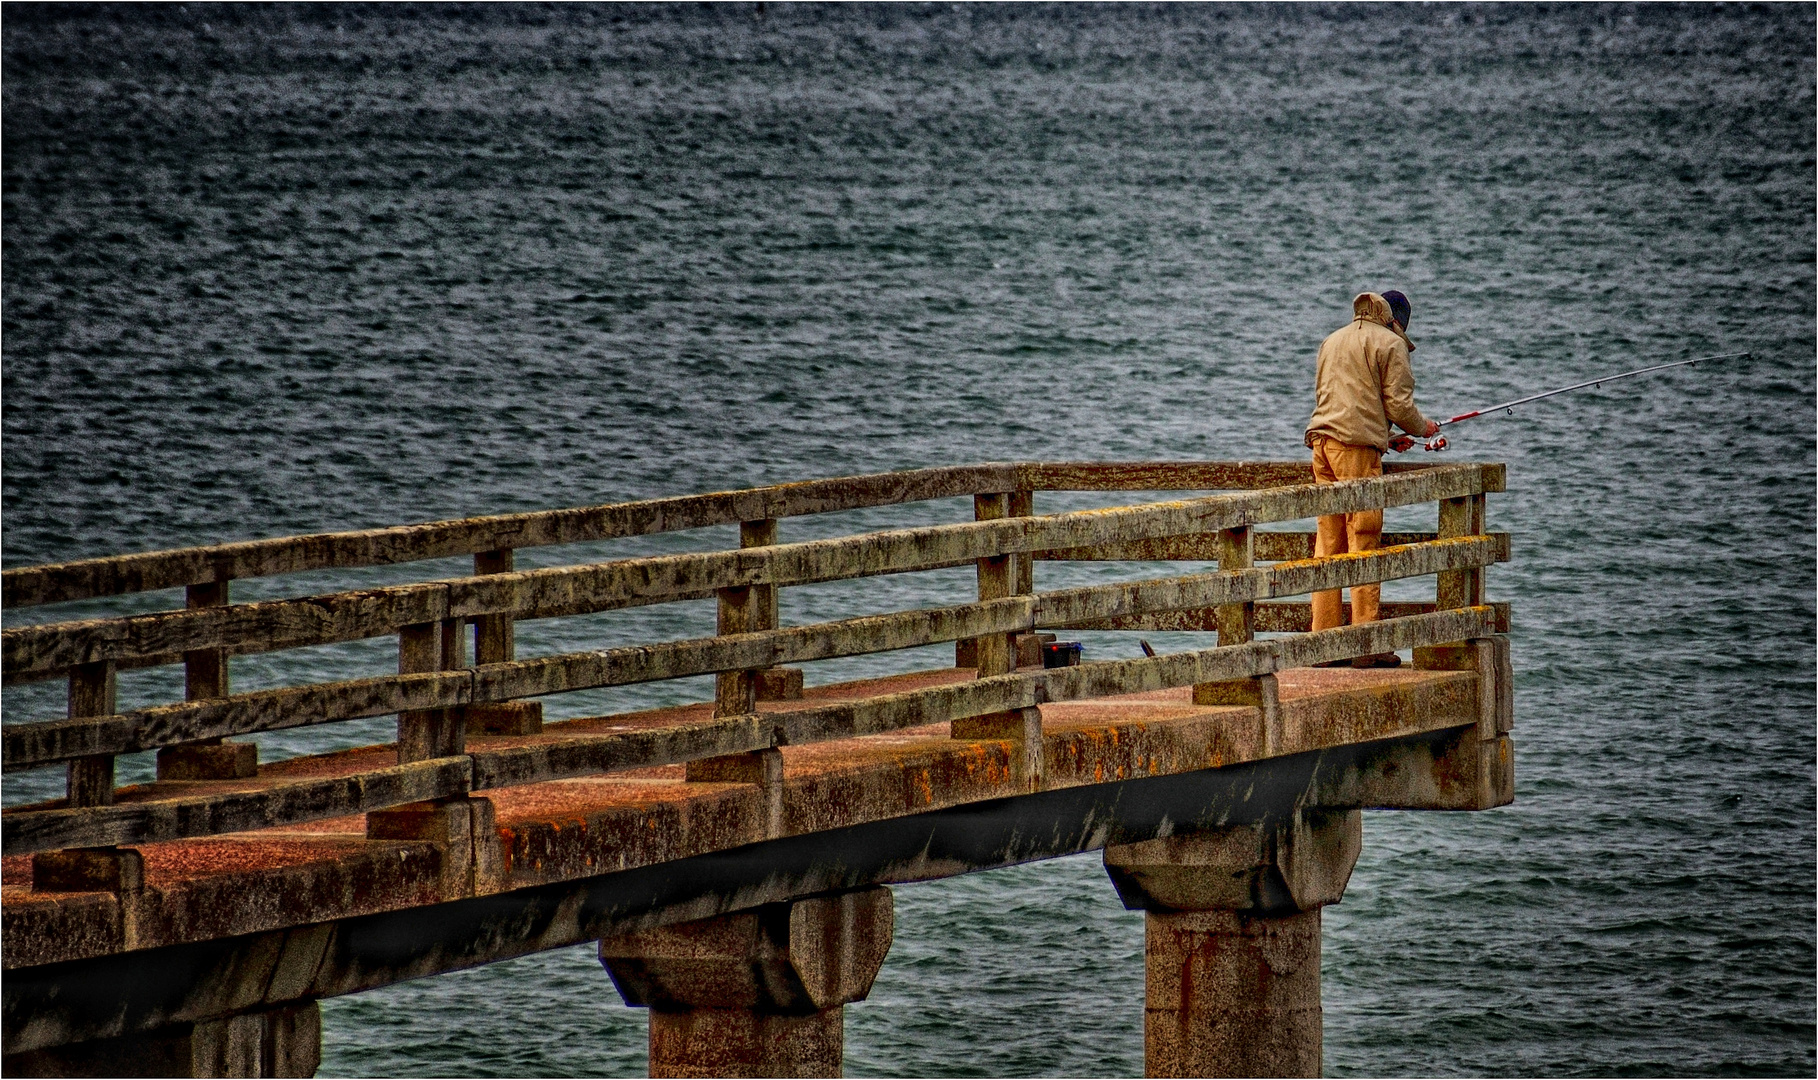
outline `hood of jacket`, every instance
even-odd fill
[[[1395,324],[1389,304],[1381,295],[1373,292],[1364,292],[1357,295],[1353,300],[1354,319],[1380,325],[1390,330],[1400,337],[1411,352],[1415,346],[1404,330]]]

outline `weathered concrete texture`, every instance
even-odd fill
[[[1487,638],[1415,650],[1415,667],[1433,670],[1466,670],[1478,673],[1480,737],[1489,741],[1513,729],[1513,673],[1509,639],[1506,635],[1498,634]]]
[[[804,674],[802,668],[786,667],[775,667],[755,672],[756,679],[755,694],[758,701],[795,701],[803,698]]]
[[[1011,750],[1011,767],[1013,780],[1025,790],[1032,791],[1041,788],[1044,753],[1043,717],[1040,707],[1028,707],[1004,712],[955,720],[950,723],[950,732],[953,738],[963,740],[982,740],[1008,745]]]
[[[325,568],[392,564],[454,555],[564,544],[772,518],[919,501],[1014,488],[1018,484],[1016,464],[989,464],[945,467],[790,483],[760,488],[587,507],[481,517],[368,530],[276,538],[119,556],[9,570],[3,575],[5,604],[8,608],[163,588],[227,578],[242,579]],[[1251,484],[1308,482],[1311,472],[1290,466],[1211,463],[1224,473],[1260,477]],[[1202,482],[1197,474],[1186,487],[1214,488],[1226,485]],[[1072,470],[1091,475],[1092,464],[1071,465]],[[1171,467],[1151,467],[1151,472],[1167,476]]]
[[[843,1075],[843,1008],[837,1007],[803,1016],[705,1008],[675,1012],[653,1011],[650,1018],[649,1071],[650,1077],[837,1077]]]
[[[1340,901],[1361,850],[1362,832],[1361,810],[1303,810],[1287,822],[1240,825],[1107,848],[1104,857],[1107,872],[1128,910],[1193,911],[1220,910],[1268,914],[1293,913]]]
[[[300,1006],[242,1014],[224,1019],[175,1025],[144,1034],[93,1041],[6,1056],[0,1063],[0,1071],[13,1076],[64,1077],[312,1077],[320,1064],[321,1032],[319,1008],[312,1002]]]
[[[436,845],[441,871],[440,893],[445,897],[484,895],[502,890],[507,884],[493,801],[485,798],[465,797],[406,805],[366,814],[367,837],[377,840],[426,841]]]
[[[466,707],[464,711],[468,739],[487,736],[519,736],[540,734],[543,728],[543,706],[541,701],[514,701],[508,702],[473,704]]]
[[[1020,553],[1233,528],[1247,524],[1461,497],[1485,490],[1485,467],[1461,463],[1396,475],[1116,508],[872,533],[826,540],[495,574],[301,598],[15,628],[0,632],[0,650],[8,680],[36,678],[82,665],[260,643],[283,649],[386,635],[429,623],[485,615],[538,619],[700,597],[704,591],[762,585],[789,585],[946,567],[980,559],[1001,569],[1007,594],[1010,559]]]
[[[1156,1077],[1313,1077],[1321,1074],[1323,1020],[1320,993],[1320,908],[1284,916],[1253,916],[1231,911],[1149,913],[1146,917],[1145,1075]]]
[[[970,803],[931,813],[881,818],[827,831],[687,856],[450,903],[415,906],[243,937],[207,940],[9,971],[3,984],[5,1051],[19,1053],[348,994],[545,950],[842,890],[920,881],[1292,814],[1295,807],[1335,805],[1328,792],[1369,795],[1373,805],[1395,805],[1400,788],[1436,788],[1429,774],[1466,736],[1476,758],[1476,724],[1426,734],[1252,763],[1096,785],[1070,785],[1019,798]],[[700,799],[697,788],[736,789],[742,786],[683,783],[679,778],[654,784]],[[678,838],[680,843],[706,842],[697,834]],[[939,729],[928,738],[949,745]]]
[[[650,1008],[649,1057],[651,1076],[839,1076],[842,1071],[844,1005],[866,997],[892,941],[893,900],[888,888],[873,888],[779,904],[602,940],[600,958],[628,1005]]]
[[[258,775],[258,748],[256,744],[242,742],[164,747],[157,752],[156,775],[160,781],[189,781],[250,778]]]
[[[1321,1068],[1320,907],[1340,900],[1362,846],[1360,810],[1302,810],[1281,821],[1232,826],[1105,849],[1105,867],[1127,908],[1146,910],[1145,1069],[1149,1076],[1318,1076]]]
[[[145,889],[123,900],[112,893],[31,888],[31,857],[5,859],[5,966],[8,970],[119,951],[243,934],[572,880],[744,846],[773,836],[776,787],[732,779],[682,782],[687,771],[678,765],[488,790],[484,797],[441,803],[469,808],[466,840],[456,819],[428,832],[404,824],[417,810],[394,810],[224,838],[143,845]],[[1026,739],[957,739],[941,724],[857,739],[782,748],[781,835],[800,835],[1026,793]],[[1186,687],[1116,698],[1042,705],[1040,788],[1046,790],[1228,766],[1270,757],[1260,709],[1242,706],[1195,706]],[[1477,672],[1432,670],[1359,671],[1295,669],[1279,675],[1285,753],[1473,724],[1479,719]],[[1481,753],[1473,727],[1469,739],[1435,760],[1423,743],[1391,777],[1333,792],[1331,804],[1457,809],[1499,804],[1512,789],[1512,756]],[[537,735],[486,737],[500,746],[532,743],[702,719],[710,705],[549,724]],[[382,745],[265,765],[261,779],[340,775],[365,770],[392,753]],[[806,691],[810,701],[835,701],[971,679],[971,673],[945,669]],[[477,821],[491,809],[497,854],[488,851],[488,829]],[[123,789],[122,799],[138,799],[141,789]]]
[[[430,842],[375,842],[348,835],[253,835],[136,848],[143,868],[118,891],[103,882],[47,879],[33,885],[33,856],[5,860],[5,886],[0,891],[7,970],[177,942],[221,938],[282,926],[298,926],[377,911],[436,903],[451,872],[445,869],[447,847]]]

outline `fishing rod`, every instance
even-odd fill
[[[1522,405],[1589,387],[1599,387],[1604,383],[1652,372],[1709,361],[1749,356],[1749,351],[1707,356],[1650,366],[1594,379],[1469,412],[1438,422],[1441,428],[1467,420],[1507,410]],[[1424,443],[1425,451],[1444,451],[1449,445],[1442,432]]]

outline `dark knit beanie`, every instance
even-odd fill
[[[1383,298],[1389,305],[1392,317],[1405,331],[1408,325],[1411,311],[1411,306],[1407,297],[1399,291],[1392,290],[1381,294]]]

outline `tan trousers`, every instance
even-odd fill
[[[1319,556],[1372,550],[1379,547],[1383,525],[1383,514],[1381,510],[1319,516],[1315,552]],[[1324,483],[1382,475],[1381,452],[1375,448],[1349,445],[1324,436],[1314,436],[1312,464],[1316,482]],[[1312,593],[1312,630],[1321,630],[1341,626],[1343,621],[1341,589]],[[1380,585],[1365,585],[1351,589],[1353,623],[1376,621],[1379,615]]]

